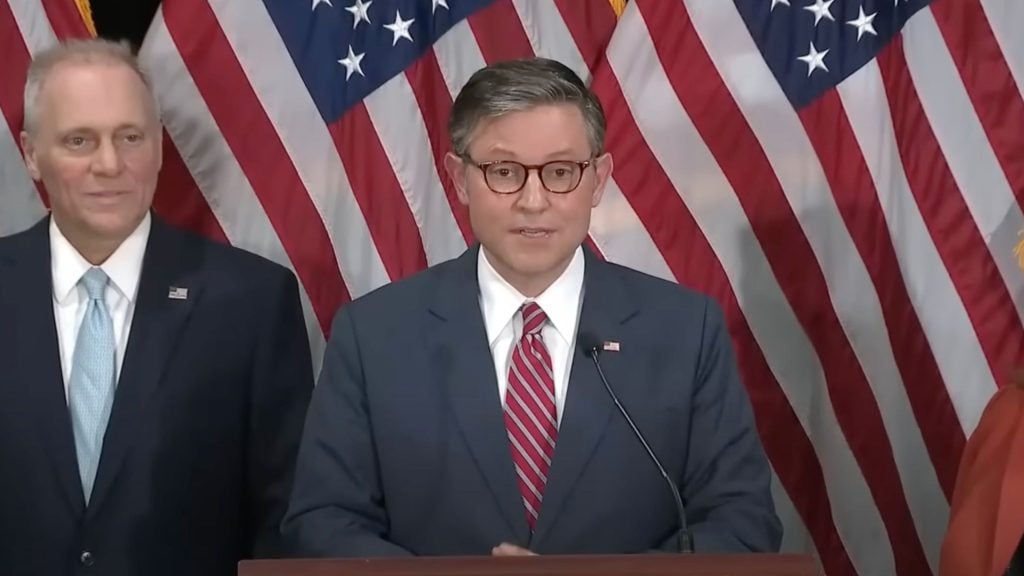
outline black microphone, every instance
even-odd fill
[[[604,374],[599,361],[599,356],[605,341],[592,334],[582,333],[578,337],[578,345],[583,349],[584,353],[592,359],[602,382],[612,400],[664,479],[668,486],[674,501],[678,518],[679,528],[677,535],[677,542],[680,553],[693,553],[692,536],[689,530],[684,506],[676,483],[670,477],[644,437],[618,398]]]

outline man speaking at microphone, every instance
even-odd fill
[[[570,69],[549,59],[498,63],[476,72],[455,100],[448,125],[453,148],[444,161],[479,243],[457,258],[380,289],[345,306],[335,318],[321,376],[308,414],[284,533],[303,556],[481,555],[623,553],[692,549],[697,552],[777,551],[782,533],[770,494],[771,474],[735,364],[722,314],[711,300],[673,284],[601,260],[581,245],[612,170],[612,156],[603,150],[605,119],[599,101]],[[684,511],[675,505],[672,486],[678,486]]]

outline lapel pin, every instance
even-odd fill
[[[168,298],[174,300],[187,300],[188,296],[188,288],[176,287],[171,286],[168,293]]]
[[[620,343],[617,341],[603,341],[603,350],[610,352],[620,352]]]

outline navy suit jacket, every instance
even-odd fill
[[[558,439],[535,532],[531,534],[517,486],[481,310],[476,270],[477,247],[458,258],[376,291],[342,308],[335,318],[322,373],[309,410],[284,532],[301,556],[488,555],[493,546],[506,541],[542,553],[629,553],[671,548],[677,523],[673,500],[663,480],[607,394],[590,359],[578,350],[574,355]],[[771,473],[758,437],[746,393],[737,375],[728,335],[721,313],[711,300],[668,282],[599,260],[587,251],[579,331],[620,342],[620,351],[602,353],[602,367],[616,392],[683,493],[697,552],[777,551],[782,531],[770,495]]]
[[[1024,540],[1023,538],[1011,560],[1010,566],[1007,570],[1007,576],[1024,576]]]
[[[241,557],[281,554],[279,524],[286,506],[302,424],[313,382],[311,359],[296,283],[291,272],[254,255],[174,230],[154,217],[142,268],[134,317],[90,504],[84,503],[65,393],[53,311],[48,218],[24,233],[0,239],[0,573],[57,576],[74,574],[227,576],[235,574]],[[168,298],[170,287],[187,288],[187,300]]]

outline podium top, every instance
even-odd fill
[[[685,555],[657,554],[649,555],[497,557],[444,557],[345,559],[311,559],[244,561],[239,564],[239,576],[534,576],[546,575],[569,576],[611,576],[615,575],[650,576],[822,576],[821,570],[811,557],[799,555],[750,554],[736,555]]]

